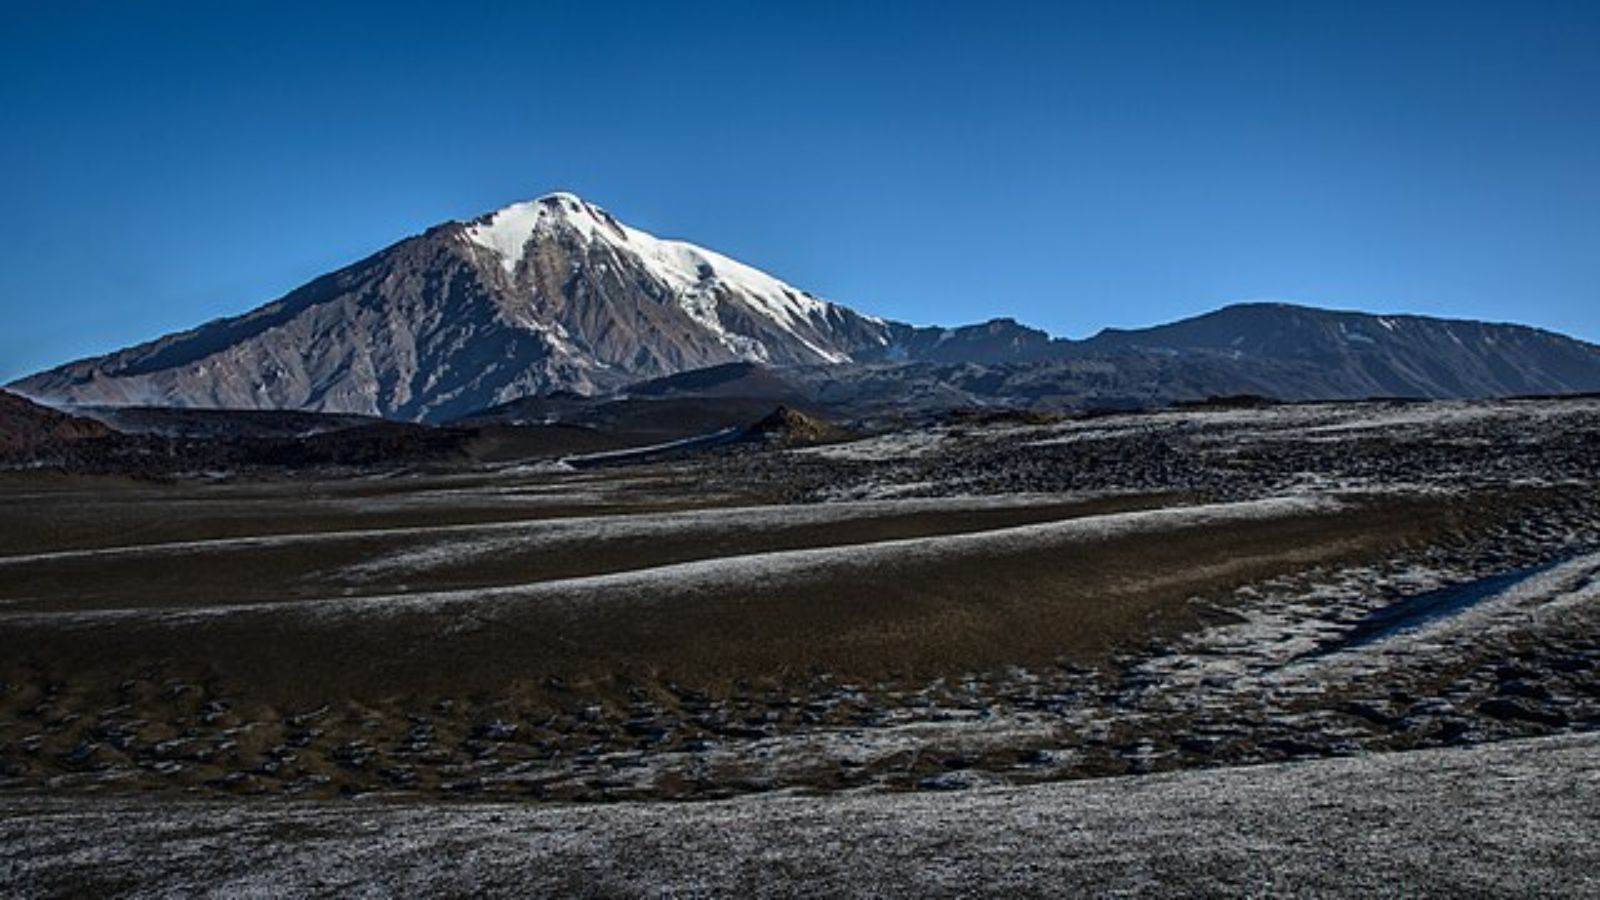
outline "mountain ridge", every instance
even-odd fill
[[[924,365],[955,390],[929,386],[925,396],[985,397],[981,382],[1019,384],[1018,366],[1033,367],[1024,396],[1036,405],[1096,398],[1192,399],[1199,387],[1241,394],[1283,382],[1294,399],[1370,396],[1473,397],[1600,391],[1600,347],[1529,326],[1329,310],[1283,303],[1243,303],[1147,329],[1105,329],[1081,341],[1057,337],[1005,317],[953,328],[911,325],[857,312],[698,245],[654,237],[571,193],[554,193],[466,220],[443,223],[317,278],[253,310],[18,379],[11,389],[56,404],[298,410],[375,415],[399,420],[448,421],[527,397],[568,391],[596,396],[695,370],[745,363],[777,368],[869,369]],[[894,382],[868,373],[856,385]]]

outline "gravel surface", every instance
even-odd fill
[[[705,484],[797,501],[1119,490],[1192,492],[1214,500],[1280,495],[1305,491],[1396,489],[1470,491],[1540,483],[1589,488],[1600,466],[1600,397],[1543,400],[1417,403],[1328,403],[1231,410],[1177,410],[1036,422],[1025,417],[1012,422],[950,423],[898,430],[851,443],[777,453],[746,448],[700,463]]]
[[[230,803],[12,796],[0,801],[0,882],[11,895],[377,896],[382,895],[831,896],[1102,895],[1595,896],[1600,890],[1600,735],[1579,735],[1455,748],[985,791],[750,798],[718,803],[543,807],[500,804]]]

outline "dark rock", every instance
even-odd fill
[[[1550,691],[1542,685],[1534,682],[1520,679],[1501,683],[1496,691],[1500,696],[1517,697],[1541,701],[1548,701],[1551,696]]]
[[[1544,725],[1555,728],[1566,727],[1570,722],[1569,716],[1559,712],[1537,708],[1521,700],[1501,697],[1489,700],[1479,704],[1477,708],[1484,715],[1504,721],[1522,721]]]
[[[1369,702],[1359,701],[1348,703],[1343,707],[1345,711],[1359,718],[1387,728],[1393,728],[1398,724],[1399,719],[1377,705]]]
[[[1259,744],[1260,748],[1289,757],[1319,756],[1327,753],[1327,747],[1307,742],[1296,738],[1283,737],[1264,741]]]

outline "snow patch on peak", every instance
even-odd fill
[[[699,246],[681,241],[659,239],[647,233],[623,226],[626,249],[638,255],[652,273],[676,292],[683,307],[702,322],[721,331],[715,312],[721,291],[725,290],[780,328],[798,338],[820,357],[831,362],[848,361],[844,355],[824,350],[805,338],[797,329],[817,318],[825,318],[831,305],[754,268]]]
[[[608,214],[574,194],[558,191],[529,201],[516,203],[481,217],[467,224],[464,233],[467,240],[496,254],[507,272],[513,272],[523,259],[527,246],[537,231],[558,225],[575,230],[588,240],[599,234],[622,237],[622,226]]]

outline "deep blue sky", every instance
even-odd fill
[[[700,242],[861,310],[927,324],[1010,315],[1067,336],[1169,320],[1237,300],[1275,298],[1338,307],[1524,321],[1600,340],[1600,2],[935,3],[534,3],[196,4],[0,0],[0,378],[246,310],[422,228],[558,189],[574,190],[642,229]]]

